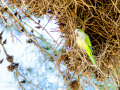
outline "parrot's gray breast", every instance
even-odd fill
[[[85,45],[86,46],[87,45],[85,41],[85,34],[80,32],[78,33],[78,37],[76,36],[77,43],[81,49],[83,49]]]

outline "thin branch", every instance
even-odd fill
[[[16,77],[19,84],[21,88],[21,90],[23,90],[23,88],[20,82],[19,81],[18,77],[17,76],[17,71],[15,74],[15,78]]]
[[[6,56],[8,56],[8,55],[3,44],[2,43],[1,41],[0,43],[3,49]]]
[[[41,90],[43,90],[41,88],[27,80],[24,76],[17,71],[17,69],[14,70],[21,76],[30,84],[36,87]]]
[[[21,8],[20,9],[25,16],[31,20],[36,24],[42,28],[42,29],[46,31],[48,35],[52,38],[53,42],[57,43],[56,42],[54,39],[47,30],[34,20],[28,15],[25,13],[24,12]]]

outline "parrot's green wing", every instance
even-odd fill
[[[92,46],[88,35],[85,33],[85,41],[87,45],[88,45],[92,52],[93,54]]]
[[[91,47],[92,46],[88,35],[85,33],[85,41],[87,45]]]

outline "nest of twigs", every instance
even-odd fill
[[[20,8],[24,10],[22,7],[22,5],[30,12],[26,13],[26,17],[30,15],[33,15],[39,17],[43,15],[44,14],[49,14],[55,17],[59,26],[60,31],[62,34],[62,38],[66,39],[65,40],[64,49],[68,50],[67,51],[66,53],[62,53],[59,57],[59,62],[62,63],[67,66],[67,69],[71,72],[75,72],[78,76],[81,71],[83,76],[89,73],[93,73],[99,82],[100,80],[104,81],[104,77],[107,77],[104,75],[107,75],[113,78],[118,86],[120,78],[119,70],[120,66],[120,1],[116,0],[25,0],[25,2],[22,1],[24,0],[8,0],[8,3],[14,4],[17,8]],[[88,56],[84,53],[84,51],[79,49],[75,42],[75,38],[74,31],[77,28],[79,28],[86,32],[89,36],[91,41],[95,59],[97,64],[103,73],[100,72],[98,73],[97,69],[93,66],[91,61]],[[113,71],[114,75],[110,72]]]

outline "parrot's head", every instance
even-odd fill
[[[76,37],[82,36],[80,35],[84,35],[82,34],[85,32],[80,29],[75,29],[75,32],[74,30]]]

